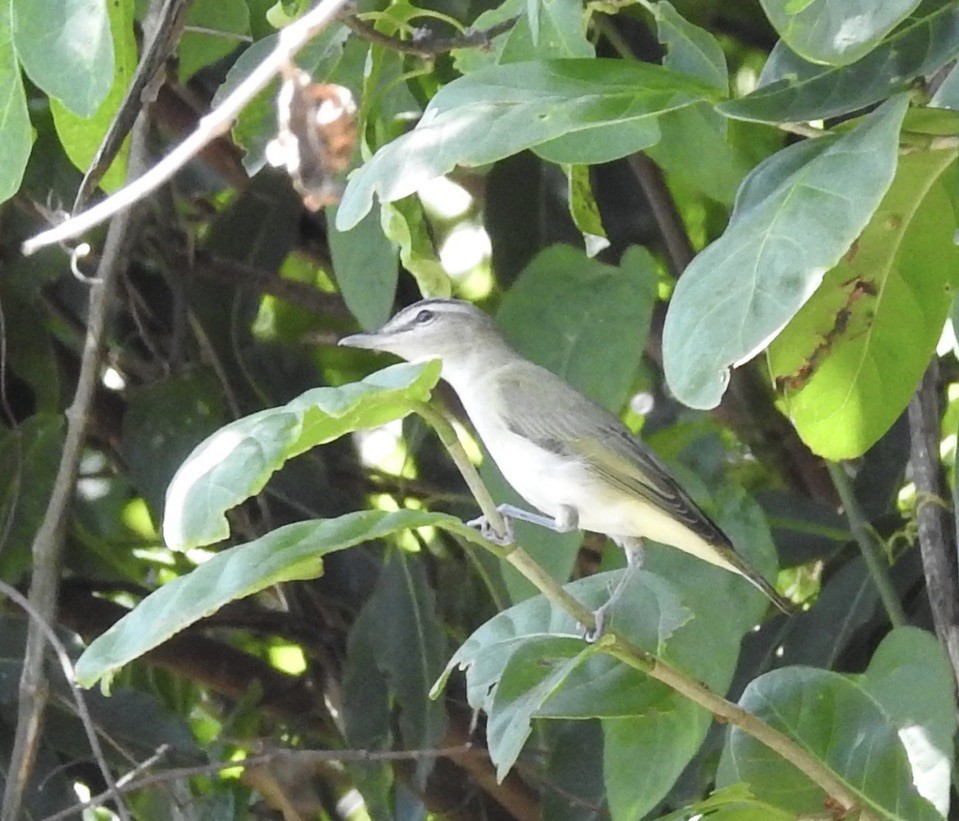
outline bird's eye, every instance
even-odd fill
[[[433,312],[426,309],[419,311],[415,318],[415,322],[418,324],[425,324],[433,320],[434,316]]]

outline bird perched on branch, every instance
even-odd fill
[[[617,418],[551,372],[523,358],[507,344],[488,316],[468,302],[450,299],[426,299],[401,310],[376,332],[352,335],[341,340],[340,345],[390,352],[410,361],[441,360],[443,377],[454,388],[475,428],[506,480],[539,514],[504,504],[498,508],[506,519],[522,519],[562,532],[579,528],[605,534],[626,551],[628,568],[608,601],[597,613],[597,636],[605,613],[623,590],[632,571],[641,566],[644,537],[677,548],[747,579],[785,613],[791,605],[735,551],[729,539],[673,478],[663,463]],[[474,522],[487,537],[497,538],[483,516]]]

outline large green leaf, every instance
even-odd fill
[[[369,331],[380,327],[388,318],[393,306],[399,271],[397,248],[384,233],[378,209],[374,209],[348,231],[339,231],[332,224],[327,234],[335,277],[346,304],[363,329]]]
[[[188,13],[186,24],[188,29],[183,35],[177,47],[179,81],[185,82],[202,67],[210,64],[234,51],[250,33],[250,11],[245,0],[193,0]]]
[[[423,563],[395,550],[384,564],[376,587],[359,618],[368,630],[363,640],[370,650],[361,654],[361,658],[375,667],[375,671],[350,666],[352,682],[372,674],[375,680],[381,678],[400,707],[399,728],[404,748],[423,749],[438,746],[446,726],[446,713],[443,705],[424,697],[443,668],[446,646],[442,626],[435,611],[435,596],[427,581]],[[364,684],[356,695],[344,686],[345,704],[350,719],[351,743],[365,743],[372,734],[387,739],[395,717],[380,709],[374,694],[372,716],[364,714]],[[417,767],[421,783],[429,773],[433,759],[423,759]],[[376,717],[385,721],[377,730]]]
[[[791,736],[838,774],[869,808],[886,818],[919,821],[945,817],[938,809],[947,806],[952,756],[952,734],[955,728],[951,676],[936,641],[913,628],[903,628],[890,634],[881,644],[864,676],[852,677],[806,667],[790,667],[771,672],[753,681],[742,695],[741,706]],[[820,812],[826,795],[789,763],[735,727],[730,734],[720,767],[719,784],[745,780],[757,798],[797,814]]]
[[[76,114],[57,98],[52,98],[50,104],[57,133],[68,157],[82,172],[88,169],[125,96],[137,65],[137,46],[134,28],[134,0],[117,0],[107,4],[114,53],[115,65],[112,82],[108,94],[92,115],[86,117]],[[127,140],[100,182],[104,190],[111,191],[121,186],[126,179],[126,167],[129,145]]]
[[[670,3],[664,0],[655,5],[658,39],[668,50],[663,62],[666,68],[696,77],[713,86],[724,95],[728,93],[728,73],[724,53],[717,39],[707,31],[690,23],[678,13]]]
[[[60,100],[69,109],[81,117],[92,116],[108,94],[114,78],[114,53],[106,2],[102,0],[7,0],[16,52],[27,75],[45,93]]]
[[[0,202],[7,200],[19,189],[30,152],[33,138],[29,120],[26,97],[12,39],[9,15],[0,12]]]
[[[15,430],[2,429],[0,437],[0,577],[11,583],[18,583],[31,567],[31,544],[45,513],[58,469],[64,441],[64,420],[61,414],[43,413],[29,417]]]
[[[920,0],[884,0],[878,3],[870,0],[809,0],[761,0],[764,11],[776,30],[793,51],[812,62],[836,65],[845,65],[856,61],[873,49],[892,29],[906,18],[919,4]]]
[[[610,733],[606,743],[607,757],[623,751],[634,761],[638,755],[653,755],[650,747],[637,748],[643,742],[663,742],[654,754],[663,761],[648,778],[632,784],[621,783],[622,769],[611,762],[606,774],[607,784],[613,779],[619,807],[651,807],[661,799],[701,744],[710,723],[709,715],[656,680],[605,655],[578,655],[583,646],[576,641],[580,631],[571,618],[540,596],[525,601],[496,616],[473,633],[454,655],[432,692],[435,697],[454,667],[465,668],[467,700],[476,709],[484,709],[501,734],[490,751],[501,772],[513,760],[533,718],[603,718]],[[674,587],[661,575],[644,572],[637,574],[614,607],[608,623],[639,646],[656,653],[720,692],[728,687],[734,669],[741,632],[731,627],[732,619],[715,617],[716,609],[729,607],[700,587]],[[596,575],[567,585],[566,589],[588,607],[596,608],[606,600],[619,572]],[[624,735],[626,725],[611,723],[624,718],[636,733],[632,743]],[[520,684],[536,686],[536,692],[527,700]]]
[[[475,537],[459,520],[449,516],[409,510],[389,512],[371,510],[353,513],[335,519],[306,521],[285,526],[249,543],[223,551],[190,572],[160,587],[91,644],[77,663],[76,680],[83,686],[89,686],[231,601],[248,596],[281,582],[314,578],[322,574],[324,556],[404,529],[443,524],[462,530]]]
[[[695,79],[653,65],[603,59],[570,59],[516,63],[491,67],[455,80],[438,91],[415,129],[382,147],[349,181],[336,219],[342,231],[352,227],[369,211],[375,194],[386,203],[414,193],[420,186],[460,165],[472,166],[486,164],[536,146],[550,159],[572,163],[609,161],[654,144],[658,140],[657,117],[714,96],[716,90]]]
[[[783,328],[818,287],[825,272],[839,261],[871,218],[892,181],[897,161],[899,130],[908,104],[902,94],[883,105],[847,134],[803,142],[783,150],[756,168],[742,185],[732,218],[724,234],[695,258],[679,280],[671,301],[664,326],[663,349],[665,375],[678,400],[696,408],[717,406],[728,383],[730,367],[751,359]]]
[[[507,32],[493,39],[490,49],[464,48],[453,51],[455,66],[461,73],[467,74],[492,65],[540,59],[593,57],[596,51],[587,37],[582,2],[578,0],[552,0],[538,4],[526,14],[527,0],[507,0],[496,8],[483,13],[472,23],[473,30],[484,30],[519,14],[519,18]],[[532,26],[537,26],[537,37],[533,36]]]
[[[884,99],[893,93],[907,87],[914,77],[929,75],[955,56],[959,41],[959,8],[953,3],[931,3],[932,11],[905,26],[859,61],[845,67],[824,67],[804,61],[781,43],[775,47],[764,70],[760,88],[743,98],[720,104],[718,110],[730,117],[763,122],[799,122],[826,118],[856,111]]]
[[[815,294],[770,346],[768,359],[771,372],[784,392],[783,406],[803,440],[817,453],[833,460],[859,456],[880,438],[904,410],[935,349],[959,282],[959,250],[952,240],[957,218],[948,189],[957,185],[955,151],[914,152],[901,157],[896,178],[870,222],[847,255],[829,272]]]
[[[180,550],[225,539],[229,534],[226,512],[263,488],[270,476],[289,459],[313,447],[355,430],[379,426],[408,414],[414,403],[425,401],[439,378],[440,362],[432,361],[422,365],[399,364],[375,373],[359,382],[336,388],[316,388],[305,393],[283,406],[262,411],[225,426],[198,446],[176,473],[167,492],[163,529],[164,537],[169,546]]]

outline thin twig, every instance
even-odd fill
[[[123,778],[121,789],[127,792],[186,778],[214,775],[225,770],[273,764],[279,762],[304,761],[308,763],[332,761],[354,763],[401,761],[443,757],[454,759],[469,755],[479,755],[485,752],[468,743],[454,747],[405,751],[335,750],[301,750],[281,749],[235,761],[224,761],[190,767],[175,768],[139,778]],[[43,821],[60,821],[101,805],[111,797],[110,792],[104,792],[44,818]],[[140,765],[134,772],[142,771],[144,767]]]
[[[786,735],[735,704],[728,701],[652,654],[640,648],[611,628],[596,642],[601,650],[664,684],[755,739],[791,763],[824,791],[847,812],[860,805],[860,798],[830,769]],[[524,551],[516,545],[499,546],[482,537],[478,532],[469,535],[470,541],[507,560],[541,591],[545,597],[588,629],[595,628],[594,614],[571,595]],[[430,408],[424,414],[423,407],[416,407],[417,412],[435,429],[454,460],[471,490],[477,491],[477,501],[490,522],[494,523],[493,514],[499,515],[489,493],[474,466],[466,459],[452,425],[444,415]]]
[[[938,361],[933,357],[908,408],[910,436],[910,463],[917,494],[918,535],[927,590],[936,632],[950,660],[955,680],[959,682],[959,582],[957,574],[955,531],[951,525],[946,507],[935,500],[942,500],[945,493],[939,460],[940,416],[938,393]]]
[[[489,49],[494,38],[510,30],[519,18],[519,14],[483,30],[468,29],[461,35],[456,37],[440,38],[427,34],[406,40],[384,34],[365,21],[353,15],[341,17],[343,23],[362,39],[395,51],[428,59],[456,49],[469,48]]]
[[[123,819],[130,819],[129,813],[122,799],[118,783],[114,779],[105,758],[92,717],[89,712],[83,693],[74,681],[74,669],[66,649],[49,623],[21,593],[15,588],[0,579],[0,593],[13,601],[26,612],[32,624],[36,625],[55,652],[64,675],[65,680],[76,704],[78,714],[88,739],[93,756],[108,788],[103,795],[116,801],[118,815]],[[12,768],[7,777],[11,777]]]
[[[850,479],[841,463],[829,462],[827,467],[842,504],[852,532],[866,564],[867,570],[875,586],[892,625],[898,627],[909,623],[888,573],[888,564],[885,560],[876,538],[855,495]]]
[[[43,622],[52,622],[56,614],[61,556],[68,511],[72,500],[95,392],[99,378],[103,339],[115,283],[125,258],[132,234],[133,211],[126,211],[110,224],[97,273],[98,283],[91,287],[89,321],[75,397],[67,413],[67,431],[62,454],[50,499],[32,545],[32,572],[29,600]],[[21,805],[38,749],[43,714],[47,699],[47,685],[43,662],[44,633],[37,619],[29,622],[22,675],[20,680],[17,728],[0,819],[10,821],[19,818]],[[145,164],[147,121],[144,115],[136,124],[131,138],[130,171],[136,174]]]
[[[201,119],[196,130],[160,161],[139,177],[93,207],[23,243],[22,253],[29,255],[44,247],[73,239],[137,202],[168,180],[201,150],[219,136],[229,131],[234,120],[244,107],[280,73],[298,51],[318,33],[334,21],[351,0],[323,0],[319,5],[280,31],[275,48],[218,107]]]

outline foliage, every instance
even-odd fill
[[[0,352],[0,581],[23,588],[44,572],[59,579],[58,631],[83,686],[94,722],[109,738],[105,763],[118,778],[165,746],[158,767],[211,765],[266,753],[238,778],[215,767],[177,787],[126,785],[132,817],[336,817],[338,800],[358,789],[367,817],[650,818],[782,819],[836,812],[838,795],[758,739],[748,719],[720,725],[705,704],[662,679],[656,664],[737,703],[835,778],[865,818],[949,818],[956,729],[955,660],[937,638],[951,609],[924,582],[955,585],[953,525],[937,539],[918,517],[949,507],[949,483],[923,491],[923,465],[935,479],[954,467],[959,399],[954,293],[959,281],[959,4],[956,0],[693,2],[542,0],[364,1],[305,46],[297,61],[317,82],[344,85],[357,98],[359,138],[340,205],[314,215],[263,157],[275,132],[275,84],[252,100],[232,126],[142,210],[124,258],[78,476],[56,481],[88,326],[88,284],[76,280],[60,247],[25,258],[15,249],[71,203],[135,72],[148,3],[131,0],[0,0]],[[519,522],[516,540],[543,570],[535,585],[519,560],[466,525],[478,505],[447,451],[451,436],[436,408],[457,406],[435,362],[391,365],[335,342],[425,295],[476,301],[514,347],[624,418],[652,446],[747,559],[798,607],[780,615],[743,579],[658,544],[610,614],[610,635],[590,644],[549,581],[593,609],[624,572],[621,552],[596,534],[557,534]],[[154,145],[172,145],[247,77],[312,4],[298,0],[196,1],[169,46],[177,52],[150,108]],[[54,673],[23,817],[40,818],[70,807],[78,784],[95,795],[105,789],[62,680]],[[0,645],[0,784],[9,776],[28,619],[4,598]],[[29,551],[57,487],[72,495],[61,567],[36,568]],[[465,425],[458,436],[495,500],[520,503]],[[931,447],[920,447],[916,394],[945,406]],[[125,144],[100,183],[105,193],[121,185],[131,149]]]

